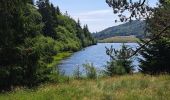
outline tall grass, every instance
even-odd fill
[[[96,79],[97,77],[97,70],[95,66],[94,67],[93,63],[86,63],[88,64],[83,64],[83,66],[85,69],[85,71],[87,78],[92,79]]]
[[[68,83],[56,84],[48,84],[40,86],[39,88],[35,90],[19,89],[13,92],[0,94],[0,100],[170,100],[170,77],[169,75],[151,76],[139,74],[135,75],[117,76],[112,77],[104,78],[103,78],[96,80],[73,80]]]

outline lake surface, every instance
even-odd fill
[[[71,56],[68,58],[62,61],[60,65],[59,66],[60,70],[66,75],[73,75],[74,71],[78,66],[80,67],[80,71],[83,73],[84,70],[83,69],[82,65],[88,63],[93,63],[93,64],[97,69],[101,70],[105,69],[105,66],[110,59],[109,56],[106,55],[106,51],[105,47],[106,47],[110,48],[113,44],[113,48],[118,49],[120,49],[122,44],[123,43],[97,43],[99,44],[95,45],[85,48],[80,51],[76,52]],[[139,44],[133,43],[126,43],[126,45],[128,45],[133,48],[136,49],[138,45]],[[135,66],[136,71],[137,71],[138,63],[137,59],[134,58],[134,62],[133,63]]]

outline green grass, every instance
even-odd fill
[[[68,83],[52,84],[48,84],[40,86],[37,90],[33,90],[19,89],[14,92],[4,93],[5,94],[0,94],[0,100],[170,100],[170,76],[168,75],[153,76],[138,74],[134,75],[116,76],[115,77],[109,78],[103,78],[96,80],[72,80]]]
[[[101,40],[99,40],[99,42],[104,43],[134,43],[139,42],[139,39],[133,36],[117,36],[109,38],[108,38]]]
[[[62,60],[68,57],[73,53],[69,52],[60,52],[62,53],[59,53],[55,56],[52,58],[54,59],[53,62],[48,65],[50,67],[52,67],[58,65],[61,61]]]

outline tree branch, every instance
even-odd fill
[[[146,1],[147,0],[143,0],[143,2],[139,5],[142,6],[143,6]]]
[[[128,58],[130,58],[137,54],[139,51],[151,42],[158,38],[169,28],[170,28],[170,25],[167,26],[157,35],[145,43],[137,49],[135,50],[133,54]]]

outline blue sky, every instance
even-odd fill
[[[87,24],[89,26],[89,30],[92,32],[100,31],[106,28],[120,24],[121,23],[114,23],[115,19],[118,19],[117,15],[114,15],[112,9],[113,8],[108,7],[108,6],[105,2],[105,0],[51,0],[49,1],[55,5],[55,6],[59,6],[62,12],[64,13],[66,11],[68,12],[70,16],[76,20],[79,18],[81,22],[82,25]],[[157,0],[149,0],[149,4],[152,5],[154,5]]]

